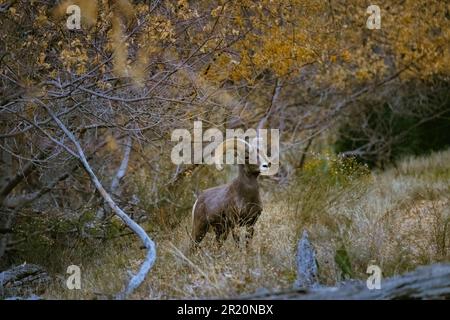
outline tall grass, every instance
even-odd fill
[[[208,235],[197,252],[191,253],[189,249],[190,212],[186,211],[184,219],[172,230],[152,230],[152,237],[157,241],[158,259],[145,282],[131,297],[137,299],[228,297],[268,290],[276,290],[291,287],[295,279],[295,250],[301,230],[308,229],[312,243],[316,250],[321,282],[330,286],[349,277],[365,279],[367,266],[371,264],[379,264],[385,277],[411,270],[418,265],[450,260],[450,150],[426,157],[405,159],[395,167],[384,172],[374,173],[350,159],[342,159],[327,155],[315,155],[306,164],[304,170],[296,175],[287,186],[282,188],[269,185],[263,196],[264,210],[256,225],[255,236],[249,249],[237,248],[230,238],[219,250],[213,240],[212,234]],[[122,289],[129,276],[128,271],[136,269],[144,255],[133,235],[96,244],[96,254],[83,255],[84,245],[56,252],[53,258],[60,266],[60,271],[54,271],[60,281],[55,282],[46,294],[46,298],[109,298]],[[64,282],[66,265],[82,263],[82,290],[72,291],[65,289]]]

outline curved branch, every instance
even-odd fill
[[[124,155],[122,161],[116,174],[111,184],[111,188],[110,193],[115,194],[120,182],[123,178],[124,177],[127,170],[132,146],[132,139],[131,135],[129,135],[125,144],[124,149]]]
[[[154,242],[150,238],[142,227],[129,217],[114,201],[110,195],[105,189],[93,171],[88,162],[79,142],[73,134],[67,128],[53,112],[49,109],[47,105],[43,104],[42,105],[57,124],[60,129],[65,133],[71,142],[75,145],[78,159],[94,184],[97,190],[115,214],[140,238],[147,250],[147,255],[145,260],[142,264],[138,273],[133,276],[124,292],[119,294],[117,298],[121,299],[125,298],[135,290],[141,284],[152,267],[156,259],[156,247]]]

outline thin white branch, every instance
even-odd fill
[[[78,154],[78,158],[85,170],[89,175],[97,190],[115,214],[140,238],[143,243],[145,248],[148,250],[146,258],[142,264],[138,273],[133,276],[124,292],[119,294],[117,298],[121,299],[125,298],[135,290],[144,280],[149,271],[152,267],[156,259],[156,247],[154,242],[150,238],[142,227],[129,217],[114,201],[108,192],[104,188],[99,180],[91,168],[88,162],[79,142],[73,134],[48,107],[47,105],[43,105],[45,109],[69,139],[75,146]]]
[[[111,194],[115,194],[120,182],[125,175],[128,167],[128,164],[132,147],[132,140],[131,135],[129,135],[125,144],[124,149],[124,155],[122,161],[116,174],[112,181],[110,189]]]

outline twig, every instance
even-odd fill
[[[105,189],[91,168],[82,149],[80,144],[72,132],[68,130],[66,126],[61,121],[52,111],[47,105],[43,104],[43,106],[59,127],[74,145],[76,149],[78,159],[90,177],[97,190],[116,215],[139,237],[148,251],[146,258],[142,264],[138,273],[133,276],[129,282],[127,287],[124,292],[118,294],[117,299],[123,299],[130,295],[135,289],[139,287],[154,264],[156,257],[156,247],[154,242],[150,238],[142,227],[130,218],[114,201],[110,195]]]

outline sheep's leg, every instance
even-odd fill
[[[194,241],[194,248],[197,248],[198,246],[205,236],[208,230],[208,224],[206,223],[197,223],[193,229],[192,238]]]
[[[226,240],[228,236],[229,231],[229,227],[226,225],[219,225],[219,224],[215,226],[215,228],[216,240],[218,248],[220,248]]]
[[[240,244],[240,239],[239,230],[236,228],[235,227],[232,231],[232,235],[234,240],[237,247],[239,248]]]
[[[216,241],[219,249],[221,247],[226,240],[228,235],[228,231],[227,233],[226,230],[225,230],[221,228],[220,229],[216,229]]]
[[[254,232],[254,226],[260,214],[258,211],[246,225],[246,233],[245,237],[246,243],[246,247],[248,248],[252,238],[253,238]]]
[[[254,233],[254,225],[248,225],[246,229],[246,233],[245,237],[246,243],[246,248],[248,248],[253,237]]]

